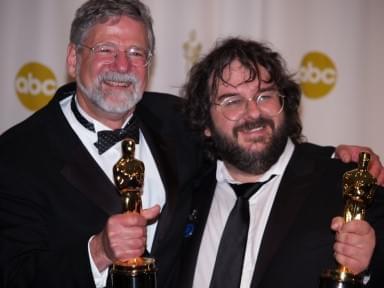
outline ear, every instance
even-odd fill
[[[211,130],[209,128],[205,128],[204,133],[205,136],[210,137],[212,136]]]
[[[69,43],[67,49],[66,66],[67,64],[67,72],[71,78],[72,77],[74,80],[76,77],[76,66],[77,62],[76,49],[76,45],[73,43]]]

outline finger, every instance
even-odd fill
[[[117,227],[117,229],[121,229],[128,228],[136,226],[141,227],[145,226],[147,221],[146,220],[141,214],[134,212],[125,212],[125,213],[113,215],[108,219],[107,224],[110,227]]]
[[[371,245],[366,245],[361,247],[357,247],[352,245],[345,244],[338,242],[337,241],[334,245],[335,258],[337,255],[339,258],[343,257],[345,262],[346,258],[347,259],[355,261],[360,262],[364,265],[368,264],[373,252],[373,246]],[[345,263],[340,263],[343,264],[347,264]]]
[[[376,239],[375,238],[375,233],[374,229],[370,226],[368,222],[362,221],[354,220],[343,225],[341,229],[336,233],[336,244],[338,243],[348,245],[353,248],[354,247],[362,249],[364,251],[372,251],[375,246]],[[343,251],[337,251],[341,253]]]
[[[335,245],[337,244],[344,245],[348,245],[348,246],[360,248],[363,247],[368,244],[363,241],[368,240],[369,240],[371,244],[371,239],[368,239],[369,236],[362,236],[357,234],[351,233],[347,233],[337,232],[336,235],[336,241]],[[340,252],[346,252],[344,251],[337,251]]]
[[[139,214],[135,213],[125,213],[123,214],[111,216],[108,220],[103,233],[105,234],[106,242],[107,246],[112,247],[111,249],[116,249],[128,241],[132,239],[142,239],[139,241],[144,242],[146,237],[146,219]]]
[[[377,178],[383,169],[383,167],[380,161],[380,160],[379,156],[372,152],[370,152],[370,161],[368,169],[370,173],[373,177]]]
[[[384,168],[380,160],[380,157],[377,155],[373,153],[371,155],[371,159],[369,167],[369,171],[371,175],[377,179],[377,184],[381,186],[384,186]]]
[[[349,146],[345,145],[338,145],[335,150],[335,154],[336,158],[340,159],[341,160],[346,163],[350,162],[352,158],[348,149]]]
[[[118,248],[113,251],[114,253],[114,257],[115,261],[117,260],[122,261],[126,261],[126,260],[134,258],[139,257],[144,254],[145,250],[145,245],[136,245],[132,244],[132,240],[131,243],[126,243],[126,245],[118,247]]]
[[[145,228],[132,227],[125,229],[120,229],[119,233],[112,236],[108,234],[105,238],[105,250],[108,251],[108,257],[114,261],[124,259],[141,256],[145,249],[146,237]]]
[[[366,152],[372,155],[373,154],[374,154],[372,150],[368,147],[362,146],[351,146],[350,152],[351,154],[351,158],[352,162],[358,163],[359,161],[359,156],[361,152]]]
[[[159,216],[160,212],[160,207],[159,205],[155,205],[155,206],[145,209],[142,210],[141,215],[148,221],[154,220],[155,219]]]
[[[369,264],[369,260],[367,259],[358,259],[349,257],[342,254],[336,253],[335,254],[335,258],[338,263],[348,268],[348,270],[354,274],[358,274],[362,272],[368,268]]]
[[[346,233],[356,234],[361,235],[365,235],[369,233],[374,232],[373,228],[371,226],[367,221],[363,220],[353,220],[343,224],[339,232]]]
[[[382,169],[381,170],[378,177],[377,178],[377,184],[381,186],[384,186],[384,168]]]

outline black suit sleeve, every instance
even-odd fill
[[[38,192],[38,188],[28,176],[1,162],[0,170],[0,287],[61,287],[65,288],[76,287],[94,287],[87,249],[88,237],[72,239],[71,231],[62,231],[61,236],[51,235],[53,231],[66,230],[65,227],[50,217],[49,204]],[[66,238],[65,245],[54,245],[59,242],[55,238]]]

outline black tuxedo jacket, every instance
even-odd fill
[[[87,245],[90,236],[101,231],[110,215],[121,212],[121,200],[114,186],[87,151],[69,125],[59,106],[59,100],[75,93],[75,84],[70,84],[61,88],[49,104],[25,121],[4,133],[0,139],[0,287],[94,287],[88,258]],[[151,253],[157,259],[159,287],[166,287],[169,266],[173,251],[172,245],[167,238],[167,229],[179,220],[174,215],[176,199],[183,198],[180,188],[195,172],[200,163],[199,148],[194,136],[188,133],[180,113],[181,99],[170,95],[146,92],[136,108],[135,113],[139,119],[141,129],[153,155],[166,191],[166,203],[159,220]]]
[[[344,205],[341,182],[343,173],[352,167],[331,158],[323,148],[308,144],[301,144],[296,146],[294,153],[285,171],[266,226],[253,276],[251,288],[301,288],[318,288],[319,274],[327,268],[336,268],[337,266],[333,257],[333,246],[335,239],[330,227],[331,220],[334,216],[342,215]],[[191,204],[188,219],[183,232],[184,241],[182,245],[179,262],[180,270],[175,272],[177,280],[173,287],[192,287],[195,268],[201,240],[216,185],[216,165],[212,165],[203,176],[190,186]],[[384,287],[383,277],[384,261],[383,255],[384,211],[383,190],[377,189],[375,201],[368,210],[368,219],[375,228],[378,239],[377,250],[371,266],[372,272],[371,287]]]

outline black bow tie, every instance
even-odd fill
[[[139,141],[139,129],[136,117],[133,115],[132,117],[125,127],[121,129],[111,130],[104,130],[97,132],[98,139],[96,143],[94,143],[98,150],[99,154],[102,154],[114,145],[119,142],[126,138],[132,138],[138,145]],[[73,96],[71,103],[71,108],[76,118],[84,127],[93,132],[95,132],[94,124],[85,119],[78,110],[75,102],[75,98]]]

